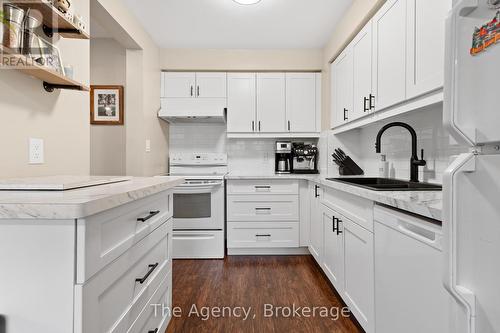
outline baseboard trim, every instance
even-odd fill
[[[228,248],[227,253],[229,255],[311,255],[307,247],[301,247],[299,248]]]

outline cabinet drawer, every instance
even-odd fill
[[[172,271],[163,277],[163,280],[138,317],[129,328],[125,325],[123,332],[132,333],[144,333],[155,332],[160,333],[165,332],[166,328],[171,317],[169,311],[167,310],[163,313],[163,309],[167,308],[171,310],[172,306]],[[122,332],[120,329],[116,332]]]
[[[228,248],[282,248],[299,247],[299,223],[258,223],[258,224],[250,222],[242,223],[229,223],[228,224]]]
[[[335,210],[356,223],[368,230],[373,232],[373,207],[374,203],[371,201],[345,192],[330,188],[324,187],[322,200],[322,204]]]
[[[263,222],[278,221],[299,221],[299,207],[298,196],[294,195],[263,195],[257,196],[253,195],[243,195],[241,196],[228,196],[227,203],[227,217],[228,221],[259,221]]]
[[[270,180],[232,180],[228,181],[227,192],[229,195],[236,194],[299,194],[299,186],[297,180]]]
[[[111,264],[107,266],[85,284],[75,286],[75,298],[76,302],[75,315],[82,313],[81,328],[78,332],[87,333],[110,332],[124,332],[123,327],[128,328],[138,316],[159,285],[163,277],[167,275],[171,269],[172,262],[169,258],[171,251],[171,242],[172,232],[170,223],[164,223],[163,225],[137,244]]]
[[[163,223],[172,217],[172,192],[166,191],[107,211],[81,220],[77,220],[77,283],[83,283],[157,228]]]

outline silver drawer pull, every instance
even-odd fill
[[[257,185],[259,186],[255,186],[255,190],[258,191],[269,191],[271,190],[271,186],[267,185]]]

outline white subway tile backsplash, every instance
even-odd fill
[[[428,182],[442,183],[443,174],[449,163],[450,157],[467,151],[466,147],[456,144],[450,137],[443,125],[442,116],[442,105],[437,105],[427,109],[416,111],[374,124],[362,129],[337,135],[329,134],[329,151],[333,150],[333,147],[341,146],[350,152],[368,176],[378,176],[378,170],[380,155],[375,152],[375,141],[378,131],[386,124],[393,121],[399,121],[407,123],[413,127],[417,133],[419,158],[420,156],[420,149],[424,149],[424,158],[427,162],[427,166],[420,169],[420,178]],[[411,138],[407,130],[403,128],[396,127],[387,130],[382,137],[382,154],[386,155],[393,173],[394,178],[409,179],[409,161],[411,153]],[[329,175],[334,176],[338,174],[337,169],[330,158],[328,171]]]

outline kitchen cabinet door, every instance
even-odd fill
[[[374,253],[373,234],[350,220],[346,218],[342,218],[342,223],[344,227],[344,251],[345,269],[344,274],[345,284],[345,288],[343,292],[344,300],[358,321],[367,333],[374,331],[374,306],[375,302],[374,297]]]
[[[196,97],[201,98],[226,98],[226,73],[208,72],[204,73],[196,73]]]
[[[164,90],[163,96],[167,98],[191,98],[195,97],[196,75],[195,73],[187,72],[164,72]]]
[[[373,33],[374,37],[373,60],[373,85],[375,93],[375,108],[378,111],[402,102],[406,99],[406,6],[407,0],[388,0],[376,14],[373,19]]]
[[[336,118],[338,121],[337,126],[350,122],[353,110],[353,62],[352,49],[349,45],[339,56],[336,60],[336,65],[337,79],[335,80],[337,87],[337,114]]]
[[[321,210],[321,201],[322,189],[318,184],[311,183],[310,188],[311,199],[310,218],[310,239],[309,250],[315,259],[318,264],[321,265],[321,261],[323,244],[323,226]]]
[[[286,132],[286,101],[285,78],[285,73],[259,73],[257,76],[257,124],[256,128],[258,132]]]
[[[316,113],[317,112],[316,105],[317,98],[316,93],[316,73],[286,73],[286,106],[287,128],[288,132],[318,132],[318,127]]]
[[[362,117],[368,114],[371,110],[370,104],[373,102],[372,79],[372,23],[370,21],[355,38],[352,43],[353,67],[353,110],[352,115],[350,118],[351,121]]]
[[[227,114],[227,132],[232,133],[251,133],[255,131],[256,127],[256,73],[229,73],[227,80],[228,101],[227,102],[228,107]]]
[[[323,205],[322,206],[321,210],[323,229],[324,244],[323,248],[322,263],[321,265],[325,273],[339,294],[341,294],[344,289],[344,242],[342,218],[337,212]]]
[[[442,87],[444,80],[444,61],[445,39],[445,22],[446,16],[452,5],[452,0],[407,0],[407,98],[410,99]]]

